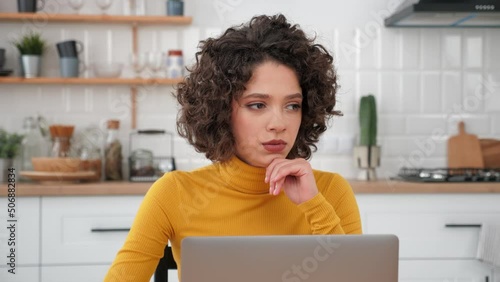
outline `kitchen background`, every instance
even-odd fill
[[[446,167],[446,139],[457,132],[457,121],[464,119],[467,131],[482,137],[499,137],[500,131],[500,30],[492,28],[462,29],[430,28],[385,28],[382,20],[391,13],[398,1],[390,0],[352,1],[300,0],[185,0],[185,14],[193,17],[193,24],[185,26],[172,26],[156,25],[139,27],[139,52],[156,51],[166,52],[170,49],[182,49],[186,64],[192,63],[198,42],[209,36],[217,35],[231,25],[248,21],[253,15],[282,13],[313,35],[334,54],[341,87],[338,94],[338,107],[345,115],[335,118],[320,142],[318,152],[313,155],[312,163],[318,169],[339,172],[350,179],[358,174],[352,158],[352,148],[356,143],[358,132],[357,108],[360,96],[372,93],[376,96],[379,116],[378,142],[382,148],[382,162],[378,172],[381,177],[394,176],[402,166],[425,167]],[[124,147],[124,156],[128,156],[128,144],[131,127],[130,90],[129,86],[85,86],[0,84],[0,127],[10,131],[21,131],[25,116],[43,115],[51,123],[75,124],[78,132],[89,126],[97,126],[104,131],[108,119],[120,119],[120,137]],[[132,50],[132,33],[129,25],[46,23],[42,21],[36,24],[51,45],[43,57],[42,76],[60,76],[55,43],[68,39],[83,41],[85,48],[81,57],[87,67],[98,61],[122,62],[125,66],[122,76],[131,77],[133,72],[128,59]],[[174,132],[177,110],[176,101],[171,94],[175,89],[170,86],[155,86],[139,92],[137,129],[159,128]],[[0,48],[7,48],[6,69],[13,69],[18,76],[17,52],[9,42],[34,25],[30,23],[1,22],[0,27]],[[208,163],[202,154],[196,153],[181,137],[175,137],[175,156],[178,169],[192,169]],[[54,13],[74,13],[64,0],[48,0],[43,11]],[[165,15],[165,1],[147,0],[147,15]],[[96,14],[101,13],[94,1],[86,1],[80,13]],[[16,12],[16,1],[0,1],[0,12]],[[114,0],[109,14],[122,14],[123,0]],[[92,71],[85,71],[82,76],[93,77]]]

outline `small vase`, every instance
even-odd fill
[[[39,77],[41,69],[41,56],[35,55],[22,55],[22,68],[24,72],[24,77],[26,78],[30,78]]]
[[[8,176],[9,172],[8,169],[13,167],[13,159],[10,159],[0,158],[0,183],[4,183],[8,182]]]
[[[19,68],[20,66],[19,71],[19,75],[20,77],[24,77],[24,68],[22,60],[22,56],[20,55],[18,58]]]
[[[357,167],[361,169],[360,175],[359,175],[358,179],[363,180],[376,180],[377,178],[375,169],[380,166],[380,162],[381,150],[380,146],[356,146],[354,149],[354,156]]]
[[[167,15],[172,16],[183,16],[184,14],[184,2],[180,1],[167,1]]]

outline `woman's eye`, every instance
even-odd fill
[[[300,109],[301,109],[301,105],[299,104],[289,104],[291,105],[287,105],[287,109],[291,110],[296,111]]]
[[[262,109],[266,106],[265,105],[264,103],[251,103],[253,104],[248,104],[247,107],[251,109]]]

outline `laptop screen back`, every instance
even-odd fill
[[[269,281],[298,282],[302,281],[315,282],[323,282],[328,281],[337,282],[398,282],[398,238],[393,235],[291,235],[281,236],[239,236],[217,237],[187,237],[182,242],[181,255],[182,259],[181,282],[224,282],[235,281],[242,282]]]

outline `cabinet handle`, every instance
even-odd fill
[[[489,282],[489,276],[486,276],[485,278],[485,282]]]
[[[152,129],[150,130],[138,130],[137,133],[140,134],[165,134],[165,130],[156,130]]]
[[[130,228],[93,228],[92,227],[91,232],[129,232],[130,230]]]
[[[445,224],[445,227],[448,228],[481,228],[482,225],[480,224]]]

